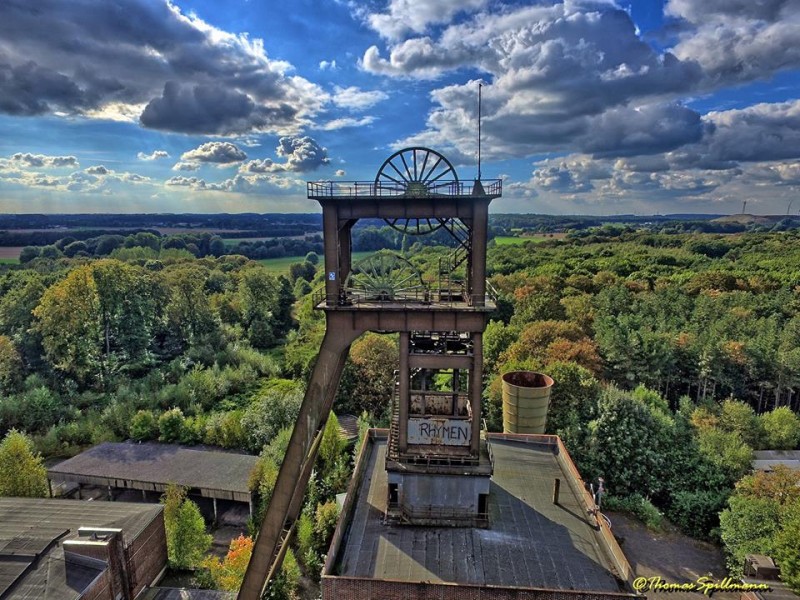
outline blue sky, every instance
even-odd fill
[[[530,2],[491,0],[240,0],[36,0],[4,0],[0,10],[0,212],[310,212],[318,206],[304,197],[307,180],[372,180],[385,157],[407,146],[429,146],[451,158],[462,180],[476,177],[477,83],[483,81],[483,177],[504,179],[504,197],[493,204],[494,211],[585,214],[734,213],[747,201],[748,213],[783,215],[800,187],[800,0],[671,0]]]

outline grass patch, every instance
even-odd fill
[[[16,265],[20,263],[18,258],[0,258],[0,264]]]
[[[301,262],[304,260],[306,254],[298,256],[263,259],[256,260],[273,275],[287,275],[291,264]],[[353,252],[352,259],[354,263],[373,254],[373,251],[365,251],[361,252]],[[320,263],[317,268],[324,268],[322,264],[324,258],[320,256]]]
[[[509,245],[520,245],[527,242],[538,243],[560,239],[564,239],[565,235],[560,233],[553,234],[537,234],[523,237],[513,236],[500,236],[493,238],[496,244],[500,246]]]
[[[235,246],[242,242],[251,242],[264,241],[272,238],[266,237],[250,237],[248,238],[222,238],[223,243],[225,244],[226,248],[230,248]]]

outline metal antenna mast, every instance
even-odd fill
[[[480,181],[481,179],[481,119],[482,97],[482,83],[480,80],[478,83],[479,88],[478,105],[478,159],[477,180]]]

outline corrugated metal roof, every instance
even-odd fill
[[[126,488],[143,489],[142,483],[163,486],[172,483],[209,492],[217,491],[249,495],[249,477],[257,461],[255,456],[220,451],[202,450],[168,444],[148,443],[117,443],[105,442],[49,469],[51,479],[69,481],[88,477],[104,480],[102,484]],[[221,498],[226,495],[209,493]]]

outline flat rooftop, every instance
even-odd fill
[[[67,600],[78,597],[103,571],[87,566],[72,565],[67,569],[61,544],[62,540],[78,538],[78,527],[121,528],[126,546],[131,543],[163,510],[161,506],[138,504],[26,498],[0,498],[0,597],[16,600]]]
[[[755,470],[769,471],[779,464],[795,470],[800,470],[800,451],[793,450],[789,451],[785,450],[763,450],[753,452],[754,459],[752,465]]]
[[[593,591],[608,593],[626,593],[615,576],[617,572],[607,540],[595,529],[593,516],[587,515],[586,505],[569,484],[570,474],[565,472],[552,447],[548,445],[490,438],[494,464],[489,503],[490,528],[417,527],[383,524],[387,500],[386,441],[378,434],[369,441],[362,459],[365,463],[350,519],[344,513],[339,528],[345,532],[330,572],[325,575],[411,582],[456,583],[466,585]],[[554,478],[561,478],[559,505],[554,505],[552,499]]]
[[[107,442],[98,445],[49,469],[48,476],[51,480],[151,491],[163,491],[171,483],[198,490],[201,496],[250,502],[249,477],[257,461],[256,456],[227,452],[195,449],[169,444],[147,443],[115,443]]]

